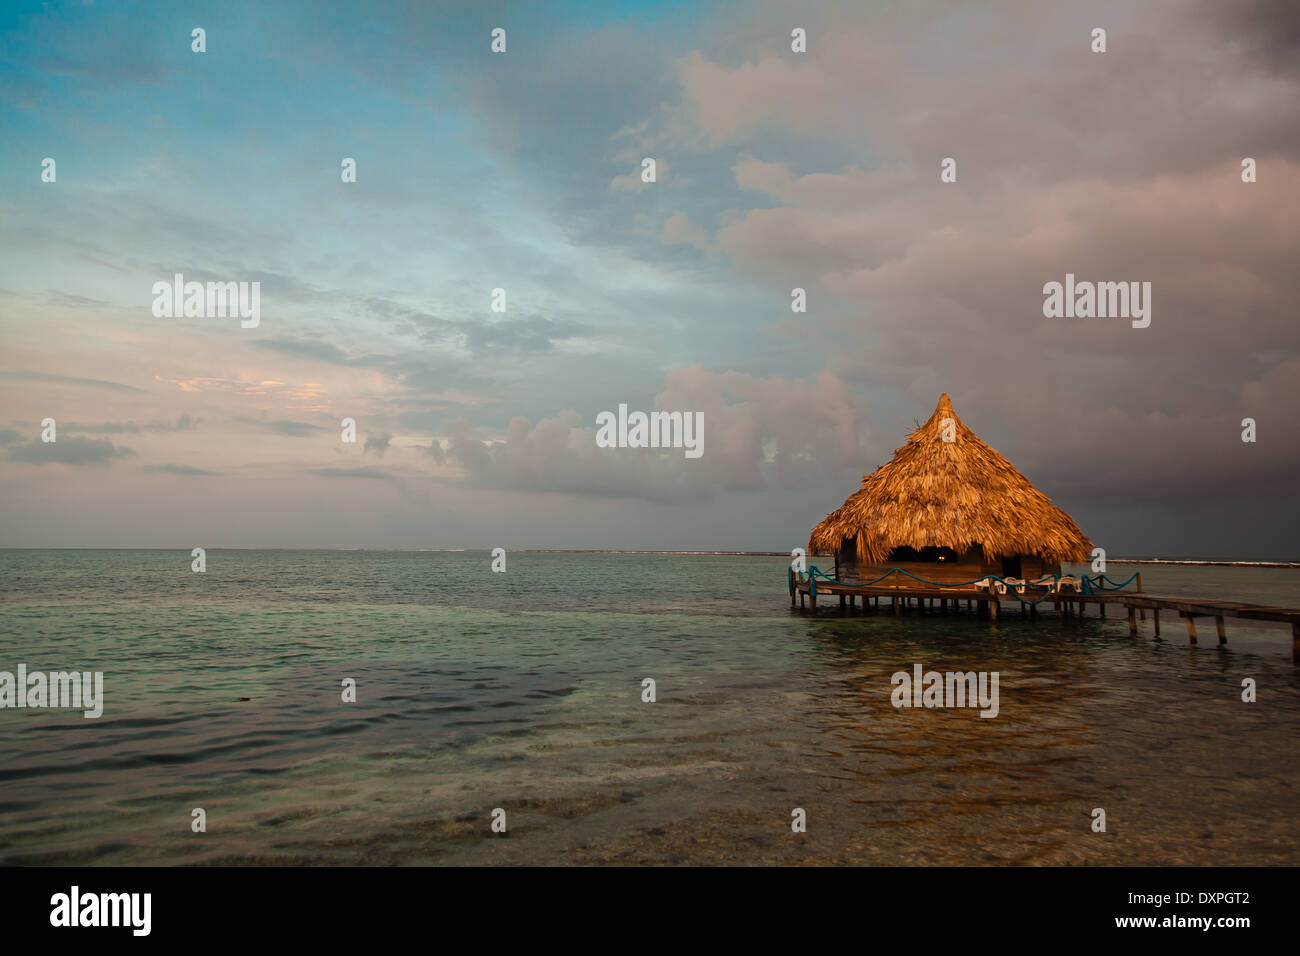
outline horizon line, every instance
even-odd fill
[[[556,549],[544,548],[506,548],[507,553],[564,554],[609,554],[703,556],[751,556],[784,557],[789,554],[785,551],[711,550],[689,549],[609,549],[587,548]],[[258,551],[299,552],[447,554],[454,553],[478,553],[491,554],[492,548],[436,548],[296,547],[228,547],[206,547],[204,551]],[[1180,556],[1143,558],[1129,557],[1106,558],[1108,564],[1163,564],[1300,568],[1300,561]],[[192,547],[162,547],[128,546],[101,547],[71,546],[16,547],[0,546],[0,551],[191,551]],[[1089,562],[1063,562],[1085,564]]]

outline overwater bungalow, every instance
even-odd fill
[[[1160,611],[1175,612],[1185,621],[1190,643],[1198,642],[1195,618],[1214,618],[1219,644],[1226,643],[1225,617],[1290,624],[1294,659],[1300,663],[1300,609],[1250,604],[1226,600],[1151,596],[1144,591],[1140,571],[1121,581],[1111,580],[1103,570],[1062,578],[1062,562],[1084,563],[1092,557],[1093,545],[1072,519],[1039,491],[1004,457],[980,439],[958,418],[946,393],[942,395],[932,417],[915,429],[889,462],[863,478],[862,486],[812,530],[806,555],[834,555],[833,575],[813,564],[797,570],[793,561],[786,575],[792,608],[807,601],[815,615],[818,596],[839,598],[840,607],[852,614],[859,599],[863,613],[887,599],[896,616],[904,606],[958,610],[962,603],[996,619],[1001,600],[1010,599],[1035,618],[1038,604],[1050,600],[1057,615],[1082,614],[1090,606],[1103,618],[1109,605],[1125,609],[1131,635],[1150,610],[1155,634],[1160,635]]]
[[[897,568],[936,584],[968,582],[990,575],[1030,581],[1061,573],[1061,563],[1089,560],[1094,545],[1070,517],[1030,483],[1013,464],[973,433],[957,416],[945,392],[931,417],[912,432],[890,461],[862,479],[862,487],[814,528],[808,542],[808,555],[835,555],[835,579],[850,584],[866,584]],[[906,575],[895,574],[883,584],[893,587],[923,586]]]

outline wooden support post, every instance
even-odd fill
[[[1186,622],[1189,638],[1189,643],[1197,644],[1197,635],[1193,615],[1186,612],[1182,612]]]
[[[971,599],[967,599],[966,604],[968,613],[972,610],[972,603],[973,603]]]
[[[846,605],[846,596],[843,594],[839,594],[839,604],[842,612],[845,607]]]
[[[1154,635],[1158,637],[1160,633],[1160,612],[1159,608],[1153,608],[1153,619]]]
[[[896,618],[900,616],[901,612],[900,603],[899,604],[900,599],[896,596],[892,598],[893,604],[894,614]]]
[[[800,591],[799,593],[800,607],[802,608],[806,608],[806,592]]]
[[[1099,614],[1099,618],[1106,618],[1105,604],[1103,601],[1098,601]]]
[[[810,593],[809,602],[810,600],[810,613],[815,616],[817,612],[817,597],[815,593]]]
[[[1031,619],[1036,619],[1037,615],[1037,609],[1036,605],[1028,605],[1029,612]]]
[[[997,621],[1000,603],[996,596],[992,595],[990,597],[989,606],[990,616],[993,621]]]
[[[1128,619],[1129,631],[1131,635],[1136,635],[1137,631],[1137,624],[1135,616],[1135,609],[1129,606],[1128,611]]]
[[[1226,636],[1223,616],[1216,616],[1215,620],[1218,639],[1220,644],[1226,644]]]
[[[1300,663],[1300,623],[1292,622],[1293,649],[1293,662]]]
[[[1139,608],[1138,611],[1140,621],[1146,621],[1145,612],[1145,608]]]
[[[1137,589],[1136,587],[1138,593],[1143,593],[1143,588],[1141,571],[1136,574],[1136,581]]]

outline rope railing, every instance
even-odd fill
[[[1085,593],[1091,593],[1091,587],[1099,591],[1109,591],[1120,590],[1136,579],[1140,577],[1140,572],[1136,572],[1123,582],[1117,583],[1107,575],[1103,573],[1098,574],[1095,578],[1089,578],[1085,575],[1080,579],[1085,582],[1086,586]],[[1106,587],[1101,581],[1109,581],[1112,587]]]
[[[928,580],[902,568],[894,568],[877,578],[866,582],[842,582],[815,566],[809,566],[806,575],[788,566],[788,585],[791,596],[795,593],[796,574],[800,583],[808,582],[810,595],[816,597],[818,576],[830,584],[849,587],[870,587],[896,574],[911,578],[921,583],[941,588],[959,588],[987,582],[992,593],[992,581],[1001,582],[1007,589],[1007,593],[1013,595],[1023,604],[1035,606],[1053,596],[1055,589],[1049,588],[1047,592],[1035,600],[1027,600],[1019,591],[1020,587],[1043,584],[1050,578],[1059,588],[1059,583],[1064,576],[1058,574],[1046,575],[1031,581],[1013,583],[998,575],[983,575],[970,581],[952,582],[941,582]],[[1098,591],[1113,591],[1122,589],[1140,577],[1140,573],[1135,573],[1123,582],[1117,583],[1102,572],[1094,578],[1083,575],[1079,576],[1081,594],[1091,594],[1094,588]],[[1110,582],[1111,587],[1107,587],[1102,581]]]

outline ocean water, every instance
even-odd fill
[[[105,713],[95,721],[71,711],[0,708],[0,864],[1298,864],[1300,680],[1287,627],[1228,620],[1228,645],[1219,647],[1209,620],[1194,648],[1177,618],[1130,638],[1124,618],[1024,618],[1007,605],[997,625],[963,613],[808,617],[789,609],[784,557],[510,553],[506,574],[492,574],[488,553],[208,551],[206,574],[191,573],[188,551],[0,551],[0,669],[104,671]],[[1291,569],[1142,567],[1146,591],[1300,607],[1300,571]],[[999,671],[1000,713],[990,720],[971,709],[894,709],[890,676],[917,663],[927,670]],[[507,833],[491,832],[492,809],[506,810]],[[207,832],[191,832],[192,809],[205,809]],[[1258,701],[1242,703],[1242,679],[1256,681]],[[1093,808],[1106,810],[1107,833],[1092,832]],[[807,833],[791,832],[793,809],[806,811]],[[343,679],[357,681],[357,702],[341,701]],[[641,701],[645,677],[656,680],[657,702]]]

